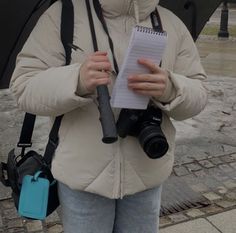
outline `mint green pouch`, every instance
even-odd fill
[[[37,219],[42,220],[46,218],[46,217],[48,202],[49,187],[50,185],[49,180],[44,178],[40,177],[41,171],[37,171],[34,176],[28,175],[24,176],[21,189],[19,201],[19,205],[18,212],[21,216],[29,218]]]

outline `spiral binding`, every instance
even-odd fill
[[[138,32],[148,33],[149,34],[166,36],[168,34],[164,31],[162,32],[160,31],[154,31],[153,28],[146,27],[138,25],[135,26],[135,27]]]

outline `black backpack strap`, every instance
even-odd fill
[[[48,143],[47,143],[44,155],[44,158],[47,164],[50,166],[52,161],[53,156],[57,147],[59,143],[59,135],[58,137],[59,130],[61,123],[62,119],[64,115],[63,115],[56,117],[53,125],[49,135]]]
[[[66,65],[69,65],[71,61],[71,52],[72,50],[70,44],[73,44],[74,26],[74,10],[72,0],[62,0],[62,5],[61,24],[61,40],[63,44],[65,50],[66,58]]]
[[[63,44],[65,51],[65,55],[66,65],[69,65],[71,61],[71,54],[72,50],[70,45],[73,44],[74,28],[74,10],[72,0],[62,0],[62,4],[61,25],[61,40]],[[49,135],[49,139],[46,148],[44,155],[45,160],[48,165],[51,165],[52,159],[56,149],[59,143],[59,138],[58,136],[59,130],[63,116],[63,115],[56,117],[55,121]]]
[[[65,56],[66,63],[64,64],[69,65],[71,60],[71,47],[68,45],[73,43],[74,25],[74,12],[73,5],[71,0],[62,0],[62,4],[61,27],[61,39],[65,50],[66,58]],[[31,140],[33,132],[36,116],[32,114],[26,113],[24,118],[23,125],[21,130],[20,139],[17,146],[22,148],[21,155],[23,156],[27,147],[31,147],[32,143]],[[56,117],[53,125],[49,135],[49,139],[46,148],[44,156],[46,161],[50,166],[52,158],[57,147],[59,141],[58,134],[61,122],[63,115]],[[55,0],[52,1],[55,2]]]
[[[26,113],[23,121],[23,125],[22,127],[19,141],[17,145],[19,147],[31,147],[32,143],[31,140],[33,132],[35,121],[36,115],[30,114],[31,113]]]

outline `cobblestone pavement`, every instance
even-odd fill
[[[160,226],[161,228],[173,225],[177,223],[183,222],[194,219],[208,217],[212,215],[230,210],[236,208],[236,154],[230,154],[214,157],[210,157],[206,159],[200,159],[192,163],[187,163],[180,165],[175,165],[172,176],[177,176],[185,180],[188,185],[196,192],[201,193],[208,200],[208,204],[200,208],[193,208],[185,211],[165,216],[160,218]],[[0,233],[24,233],[28,232],[47,233],[59,233],[63,231],[59,216],[57,212],[55,212],[44,221],[31,221],[19,217],[14,207],[14,204],[11,198],[7,198],[0,201]]]
[[[229,40],[219,40],[215,37],[205,37],[201,36],[197,43],[203,64],[209,76],[208,80],[205,83],[209,93],[209,102],[205,110],[198,116],[182,122],[174,122],[177,129],[177,137],[176,158],[172,176],[183,180],[196,192],[204,196],[211,204],[200,208],[189,209],[175,214],[161,217],[160,225],[164,227],[188,220],[211,215],[223,212],[227,210],[236,209],[236,98],[236,41],[234,37]],[[58,233],[63,232],[60,220],[57,212],[48,217],[45,221],[31,221],[20,218],[16,212],[10,194],[9,189],[5,189],[0,184],[0,233],[26,233],[30,232],[41,233]],[[0,160],[6,160],[6,154],[15,144],[22,120],[22,113],[16,107],[15,101],[12,98],[7,89],[0,91],[1,104],[0,105]],[[38,118],[34,133],[34,147],[42,151],[47,140],[48,122],[47,118]]]
[[[210,156],[206,159],[200,159],[195,161],[195,162],[178,165],[174,167],[172,176],[176,176],[180,177],[196,192],[201,194],[205,197],[207,201],[206,205],[199,208],[193,208],[188,210],[173,214],[167,216],[161,217],[161,227],[165,227],[171,225],[181,222],[191,220],[199,217],[204,218],[204,217],[236,208],[236,153],[232,154],[228,154],[220,156]]]

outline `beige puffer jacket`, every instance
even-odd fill
[[[18,105],[22,110],[39,115],[54,117],[65,113],[59,133],[60,142],[55,154],[52,166],[52,170],[55,177],[72,188],[98,194],[110,198],[118,198],[158,186],[171,174],[174,159],[175,139],[175,130],[169,118],[182,120],[192,117],[200,112],[204,107],[207,101],[207,94],[201,82],[206,77],[200,62],[198,53],[189,33],[183,24],[177,17],[167,10],[158,6],[163,25],[168,34],[168,44],[162,62],[162,67],[169,71],[170,80],[166,92],[162,98],[153,100],[163,111],[163,119],[162,128],[167,138],[170,147],[166,155],[159,159],[154,160],[147,158],[136,137],[128,137],[124,139],[119,139],[115,144],[105,144],[101,142],[102,134],[95,94],[86,95],[86,91],[79,81],[79,93],[76,94],[78,83],[80,67],[85,55],[80,51],[72,52],[72,64],[65,67],[65,54],[60,38],[61,3],[59,0],[51,7],[47,11],[40,19],[18,57],[16,67],[11,82],[11,89],[17,99]],[[139,20],[140,25],[151,27],[150,14],[158,4],[158,0],[100,0],[111,37],[115,47],[115,54],[120,67],[128,44],[132,29]],[[84,0],[73,0],[75,12],[74,44],[82,48],[87,53],[92,53],[93,49],[86,8]],[[111,53],[106,35],[93,9],[94,18],[99,49],[108,52],[111,58]],[[114,115],[118,116],[120,110],[114,109]],[[112,89],[112,85],[108,88]]]

